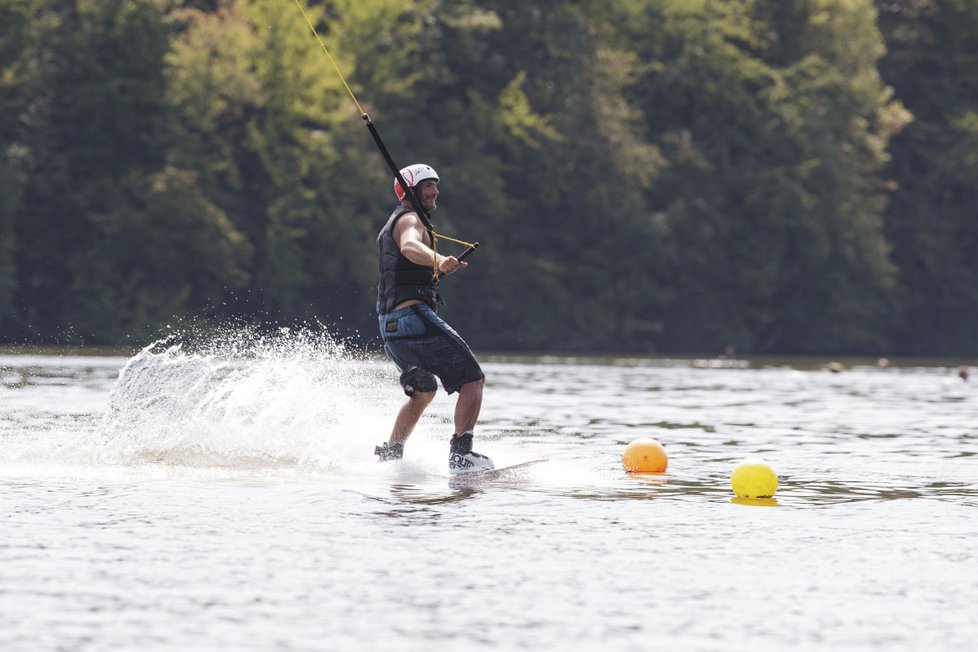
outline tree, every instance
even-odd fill
[[[72,323],[85,320],[91,305],[71,293],[77,291],[75,279],[86,274],[95,261],[89,256],[98,232],[92,228],[92,214],[116,210],[125,200],[120,181],[136,170],[152,170],[162,162],[163,123],[158,109],[162,88],[162,55],[167,46],[167,26],[163,23],[160,3],[154,0],[112,1],[93,4],[50,0],[37,3],[24,34],[18,65],[24,72],[17,114],[21,127],[15,147],[25,162],[22,192],[12,214],[15,243],[15,262],[18,281],[14,297],[21,326],[42,341],[93,341],[100,336],[94,332],[77,332]],[[86,292],[98,293],[99,288],[86,288]]]
[[[141,342],[157,333],[161,326],[187,319],[224,319],[220,307],[228,289],[241,288],[247,284],[252,246],[222,211],[203,195],[194,173],[167,166],[161,172],[147,176],[135,175],[123,184],[128,197],[111,211],[92,215],[92,222],[99,235],[89,252],[91,260],[72,280],[68,311],[78,316],[73,326],[81,332],[98,333],[102,341],[117,342],[128,341]]]
[[[893,274],[879,217],[885,203],[875,175],[886,159],[885,146],[891,134],[905,122],[906,114],[879,79],[874,66],[883,49],[869,2],[800,1],[771,3],[744,1],[677,6],[667,2],[650,3],[644,17],[663,33],[648,49],[648,73],[636,90],[654,125],[653,135],[670,165],[652,192],[652,202],[664,216],[676,252],[675,291],[663,341],[669,349],[719,348],[731,341],[744,351],[853,351],[883,348]]]
[[[509,0],[490,3],[441,3],[420,42],[432,50],[419,53],[425,74],[415,86],[415,133],[407,148],[431,152],[447,173],[437,221],[450,231],[460,230],[485,245],[464,275],[464,291],[451,291],[447,310],[474,345],[499,349],[615,349],[653,346],[647,335],[655,329],[658,316],[655,291],[648,293],[649,257],[655,260],[655,235],[640,218],[643,211],[641,190],[649,181],[656,153],[642,141],[642,115],[623,98],[621,90],[632,74],[635,61],[613,43],[611,23],[597,7],[558,2],[526,3]],[[637,287],[647,301],[629,301]]]
[[[179,118],[178,139],[170,155],[178,167],[196,171],[203,192],[244,233],[255,249],[246,291],[237,294],[231,309],[243,315],[267,315],[275,321],[338,320],[353,312],[366,312],[373,301],[362,293],[364,271],[373,269],[368,252],[369,228],[360,217],[369,202],[366,187],[357,181],[363,173],[366,142],[348,134],[362,128],[339,77],[331,68],[298,10],[283,11],[281,3],[268,0],[224,1],[214,14],[192,10],[179,15],[186,25],[168,58],[168,100]],[[328,36],[322,5],[305,9],[321,33]],[[345,49],[338,61],[350,61]]]
[[[29,21],[35,8],[28,2],[13,2],[9,1],[0,2],[0,85],[0,335],[13,333],[15,321],[14,299],[16,271],[14,263],[15,255],[14,216],[19,204],[24,181],[25,151],[23,145],[24,132],[19,120],[23,105],[24,90],[29,72],[21,55],[26,46]]]
[[[902,312],[893,333],[898,348],[912,354],[978,354],[974,325],[978,319],[978,264],[973,253],[978,242],[978,226],[973,218],[973,189],[978,181],[975,148],[978,144],[978,83],[976,45],[978,38],[978,8],[968,1],[942,0],[910,2],[893,0],[878,3],[889,52],[880,64],[881,72],[914,114],[914,121],[892,144],[893,159],[886,171],[895,190],[886,218],[887,232],[893,244],[893,257],[899,268],[899,285]]]

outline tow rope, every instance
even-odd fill
[[[471,243],[445,236],[435,232],[431,221],[430,214],[422,207],[415,194],[414,189],[406,183],[398,167],[393,160],[382,140],[373,122],[359,102],[299,0],[294,0],[295,3],[326,56],[358,110],[380,152],[407,196],[423,224],[432,242],[433,258],[433,281],[437,284],[441,276],[437,261],[437,239],[443,239],[467,247],[457,258],[460,262],[480,247],[478,242]]]

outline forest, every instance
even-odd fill
[[[294,0],[0,0],[0,343],[141,346],[180,324],[323,328],[376,349],[377,233],[396,204],[392,175],[364,125],[358,104],[369,114],[397,164],[430,163],[441,175],[439,209],[432,215],[437,232],[481,245],[466,269],[442,281],[443,315],[477,351],[684,353],[723,351],[728,344],[745,354],[978,355],[978,1],[951,0],[301,0],[344,78],[333,69]]]

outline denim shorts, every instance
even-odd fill
[[[379,315],[378,322],[386,353],[404,374],[416,368],[422,369],[439,378],[445,391],[450,394],[459,390],[462,385],[484,379],[484,373],[469,347],[455,331],[426,304],[416,304],[385,314]]]

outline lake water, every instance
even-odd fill
[[[475,447],[503,465],[547,457],[521,474],[483,485],[452,485],[446,472],[453,400],[441,392],[397,463],[377,464],[371,450],[386,437],[401,397],[393,367],[383,360],[351,354],[318,334],[287,332],[273,339],[238,336],[192,348],[158,345],[131,357],[0,354],[0,650],[755,650],[976,650],[978,638],[978,388],[949,369],[914,363],[881,370],[869,364],[830,374],[822,364],[633,358],[485,357],[487,389]],[[772,501],[740,502],[730,490],[729,473],[745,457],[764,457],[778,472],[781,487]],[[644,435],[661,441],[670,457],[665,475],[628,475],[620,466],[626,444]]]

